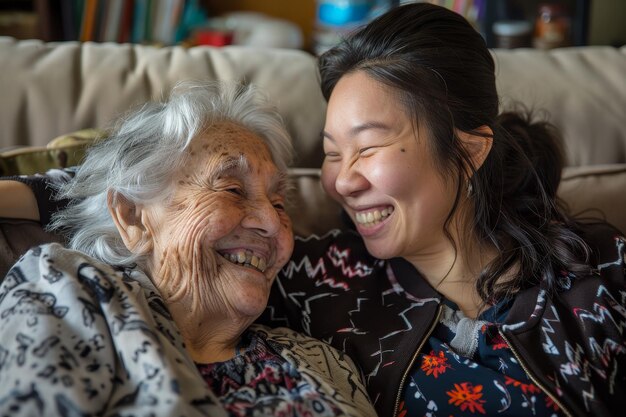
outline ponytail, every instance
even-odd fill
[[[575,275],[590,273],[588,247],[579,235],[576,223],[560,208],[556,194],[561,177],[564,161],[560,135],[554,126],[546,122],[532,122],[530,113],[525,115],[510,112],[498,115],[494,128],[493,146],[490,155],[472,180],[479,191],[474,195],[475,209],[474,229],[480,237],[496,247],[498,255],[482,272],[477,281],[477,289],[482,299],[487,302],[493,302],[530,286],[537,285],[543,280],[546,287],[555,291],[565,287],[570,278],[554,271],[566,271]],[[513,276],[508,280],[501,280],[502,275]]]

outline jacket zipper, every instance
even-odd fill
[[[434,330],[439,321],[443,307],[440,303],[434,320],[431,324],[427,332],[420,343],[418,347],[414,353],[409,364],[405,370],[402,377],[400,381],[392,416],[396,416],[397,414],[401,398],[401,396],[406,379],[416,360],[421,350],[430,336]]]
[[[509,347],[514,356],[524,371],[528,376],[531,380],[534,383],[547,395],[552,399],[567,416],[573,417],[573,413],[570,412],[556,396],[551,393],[545,386],[541,384],[521,359],[520,355],[516,351],[512,344],[509,341],[502,331],[498,327],[498,331],[500,335],[505,341]]]

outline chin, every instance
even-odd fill
[[[261,305],[251,305],[241,306],[238,310],[241,317],[249,318],[254,321],[263,313],[267,305],[267,301]]]
[[[384,244],[384,242],[374,242],[364,239],[365,245],[367,250],[369,254],[378,259],[385,260],[393,258],[399,256],[395,251],[389,249],[389,245]]]
[[[240,293],[239,297],[237,297],[236,306],[238,312],[243,316],[248,317],[252,317],[255,319],[262,314],[266,307],[269,297],[269,286],[267,291],[248,291]]]

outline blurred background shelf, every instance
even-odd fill
[[[0,35],[14,36],[19,39],[36,38],[48,41],[81,40],[127,42],[154,42],[164,44],[179,43],[193,25],[201,25],[209,19],[235,12],[253,12],[262,14],[294,24],[301,30],[304,49],[315,51],[316,44],[325,35],[336,33],[335,38],[326,36],[325,41],[330,43],[374,16],[381,7],[391,7],[406,2],[401,0],[343,0],[339,3],[361,7],[365,4],[371,8],[370,16],[360,21],[339,25],[321,21],[319,12],[324,5],[333,4],[330,0],[93,0],[0,0]],[[563,5],[569,14],[571,27],[570,45],[607,45],[620,46],[626,44],[626,0],[431,0],[454,10],[464,10],[468,20],[473,20],[491,48],[496,46],[496,38],[492,29],[495,22],[505,20],[527,20],[531,25],[535,23],[540,5],[544,3],[557,3]],[[185,28],[179,25],[185,10],[190,4],[194,7],[187,17],[189,21]],[[137,19],[137,13],[143,13],[144,19]],[[139,27],[139,22],[143,22],[143,31]]]

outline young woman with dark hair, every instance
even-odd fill
[[[623,329],[626,322],[623,238],[610,225],[578,225],[559,208],[556,193],[564,163],[558,133],[552,126],[517,113],[500,113],[493,59],[482,38],[463,17],[444,8],[419,2],[392,9],[320,57],[321,88],[329,106],[323,135],[325,158],[322,169],[323,188],[342,205],[355,230],[296,241],[295,253],[278,278],[272,312],[278,318],[282,307],[291,325],[347,351],[364,370],[370,396],[381,416],[426,415],[616,415],[626,393],[626,346]]]

